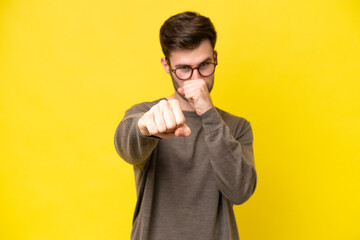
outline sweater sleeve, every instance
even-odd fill
[[[136,166],[141,169],[144,167],[147,161],[150,157],[152,152],[156,146],[159,140],[158,138],[152,137],[143,136],[140,131],[137,124],[140,118],[148,109],[143,109],[136,105],[131,108],[127,110],[124,117],[119,124],[115,132],[114,141],[115,147],[117,152],[120,156],[124,160],[129,163]]]
[[[249,122],[245,120],[238,123],[234,136],[232,135],[228,126],[223,120],[218,112],[215,108],[211,108],[201,116],[203,126],[205,134],[205,141],[209,150],[213,156],[210,161],[215,174],[219,189],[228,200],[235,204],[240,204],[245,202],[254,192],[256,185],[257,178],[254,164],[253,145],[253,139],[252,130]]]

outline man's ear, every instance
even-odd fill
[[[218,53],[215,49],[214,54],[214,59],[215,63],[217,63],[218,65],[217,55],[218,57]]]
[[[165,57],[162,57],[161,59],[161,63],[165,71],[169,74],[170,74],[170,69],[167,63],[167,61]]]

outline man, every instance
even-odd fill
[[[254,163],[252,142],[253,138],[250,123],[244,119],[233,115],[214,107],[210,95],[214,82],[214,73],[217,62],[217,53],[214,49],[216,41],[216,32],[210,19],[193,12],[184,12],[171,17],[162,26],[160,32],[161,45],[165,56],[161,60],[164,69],[171,76],[175,91],[171,96],[154,101],[137,104],[127,110],[115,133],[115,146],[118,153],[124,160],[133,165],[135,175],[137,194],[137,201],[133,220],[132,239],[153,239],[157,240],[190,239],[198,240],[221,239],[239,239],[233,208],[233,204],[242,204],[253,194],[256,184],[256,174]]]

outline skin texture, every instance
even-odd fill
[[[171,76],[175,92],[165,100],[160,101],[157,105],[154,106],[139,119],[138,124],[141,133],[145,136],[153,135],[163,138],[180,137],[185,137],[191,135],[191,130],[185,123],[185,118],[182,111],[194,111],[200,116],[213,107],[213,104],[210,95],[214,82],[214,74],[208,77],[203,77],[199,74],[197,69],[194,70],[190,79],[185,81],[177,78],[175,74],[171,72],[169,67],[165,58],[161,58],[161,62],[166,72]],[[202,41],[197,48],[189,50],[184,50],[184,49],[172,51],[169,57],[172,69],[175,69],[179,65],[186,65],[196,67],[207,59],[212,59],[209,61],[216,62],[217,52],[214,52],[209,40],[206,39]]]
[[[138,126],[140,131],[144,136],[148,136],[152,135],[157,136],[161,138],[166,138],[177,137],[184,136],[182,137],[190,136],[191,132],[190,128],[185,124],[185,118],[182,112],[178,100],[163,100],[155,105],[138,120]]]

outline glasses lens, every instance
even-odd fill
[[[215,68],[215,64],[211,63],[204,63],[199,66],[199,71],[200,75],[204,76],[205,77],[209,76],[214,73]]]
[[[175,72],[176,76],[180,79],[184,79],[185,80],[189,78],[190,78],[190,77],[192,73],[192,68],[191,68],[187,66],[183,66],[185,67],[177,68]]]
[[[198,68],[197,68],[200,75],[204,77],[207,77],[213,74],[215,69],[215,66],[216,64],[209,62],[201,64]],[[193,72],[193,70],[192,68],[188,66],[184,66],[184,67],[177,68],[175,71],[175,75],[180,79],[182,80],[186,80],[190,78]]]

